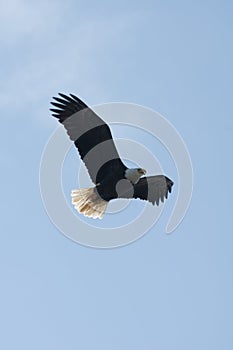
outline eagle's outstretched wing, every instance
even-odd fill
[[[156,176],[144,177],[140,179],[136,185],[134,185],[134,198],[139,198],[143,200],[147,200],[153,204],[154,206],[155,202],[158,206],[159,205],[159,201],[164,202],[164,199],[168,197],[168,193],[171,193],[172,187],[174,182],[167,177],[163,175],[158,175]]]
[[[142,200],[147,200],[153,204],[159,205],[159,201],[164,202],[164,199],[168,197],[168,192],[171,193],[172,187],[174,182],[167,177],[163,175],[157,175],[155,176],[143,177],[133,186],[126,183],[122,189],[119,198],[138,198]]]
[[[54,101],[50,103],[57,108],[55,109],[51,109],[54,117],[58,118],[59,122],[63,124],[71,140],[74,141],[79,153],[87,168],[92,181],[96,184],[101,182],[106,174],[118,172],[119,177],[123,177],[126,167],[121,160],[113,141],[110,129],[108,125],[82,101],[77,97],[71,94],[69,96],[59,93],[60,97],[53,97]]]

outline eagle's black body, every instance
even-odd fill
[[[146,177],[142,177],[135,185],[125,177],[127,168],[120,158],[112,138],[112,135],[109,126],[81,100],[72,94],[69,96],[59,93],[60,97],[54,97],[55,102],[51,102],[57,109],[51,109],[53,116],[59,119],[59,122],[63,124],[66,129],[69,136],[77,148],[81,157],[85,164],[92,180],[96,186],[95,190],[103,200],[108,201],[117,198],[138,198],[149,201],[153,204],[159,204],[159,199],[163,202],[172,188],[173,182],[165,176],[161,175]]]
[[[127,168],[123,163],[121,164],[118,159],[114,159],[109,161],[102,166],[97,174],[97,184],[96,188],[98,193],[100,197],[107,201],[109,201],[115,198],[119,198],[116,190],[116,186],[120,179],[125,179],[125,171]]]

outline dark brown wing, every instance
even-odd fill
[[[74,143],[78,150],[82,160],[83,160],[88,170],[90,177],[95,184],[102,182],[106,174],[119,172],[119,178],[121,178],[125,171],[126,167],[122,162],[115,146],[109,126],[81,100],[77,97],[71,94],[69,96],[59,93],[60,97],[53,97],[54,101],[50,103],[57,108],[51,109],[54,117],[58,118],[59,122],[63,124],[70,138]]]
[[[133,188],[129,186],[125,186],[125,193],[123,190],[119,198],[138,198],[142,200],[146,200],[150,202],[154,205],[155,203],[159,206],[159,201],[164,202],[164,199],[168,197],[168,193],[171,193],[172,187],[174,182],[165,176],[161,175],[156,176],[144,177],[139,180],[133,187]]]

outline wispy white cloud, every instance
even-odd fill
[[[1,30],[0,34],[1,44],[5,44],[8,46],[18,45],[25,43],[31,39],[38,40],[49,34],[53,27],[57,25],[61,19],[60,16],[62,14],[61,9],[61,2],[57,1],[55,4],[53,0],[49,2],[43,0],[39,2],[24,0],[11,0],[7,1],[1,2],[0,9],[0,16]]]
[[[14,96],[14,107],[21,108],[35,105],[38,115],[44,114],[48,104],[48,99],[58,91],[73,92],[79,91],[87,97],[91,97],[91,103],[97,103],[101,97],[107,94],[106,84],[103,86],[98,76],[99,67],[112,62],[104,62],[110,50],[117,54],[116,45],[122,50],[128,45],[127,36],[131,28],[138,25],[140,15],[136,13],[129,17],[126,13],[113,15],[109,17],[101,15],[88,18],[79,13],[77,16],[73,16],[65,3],[57,1],[35,3],[24,0],[12,0],[8,3],[2,5],[0,18],[2,30],[1,37],[2,42],[5,46],[5,56],[2,61],[5,68],[5,78],[2,84],[0,99],[2,106],[12,104],[12,96]]]

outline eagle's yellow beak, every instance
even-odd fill
[[[138,169],[138,171],[141,176],[146,174],[146,170],[144,169],[140,169],[142,168]]]

